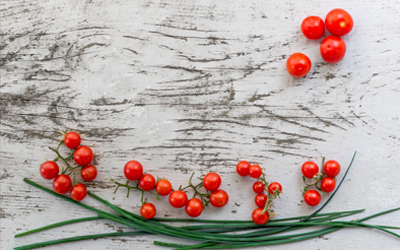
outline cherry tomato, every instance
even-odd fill
[[[274,194],[274,193],[276,190],[277,189],[280,191],[282,191],[282,187],[280,183],[276,182],[272,182],[268,187],[268,190],[270,194]]]
[[[201,201],[197,198],[191,198],[187,203],[185,207],[185,210],[188,215],[192,217],[197,217],[202,213],[203,209],[203,205]]]
[[[321,196],[319,192],[314,190],[308,190],[304,195],[304,201],[310,206],[315,206],[319,204],[321,200]]]
[[[327,15],[325,21],[328,31],[337,36],[343,36],[347,34],[352,30],[353,26],[353,20],[350,14],[344,10],[342,9],[332,9]]]
[[[170,194],[172,190],[172,186],[171,184],[168,180],[164,179],[160,180],[156,183],[155,189],[158,194],[162,196],[166,196]]]
[[[203,179],[203,185],[206,190],[210,191],[214,191],[218,189],[221,184],[221,180],[220,176],[216,173],[208,173]]]
[[[87,190],[84,184],[79,183],[77,184],[71,188],[70,193],[71,196],[74,200],[79,201],[83,200],[86,196],[87,194]]]
[[[214,191],[211,193],[209,198],[210,204],[214,206],[215,207],[221,207],[225,206],[228,202],[229,201],[229,197],[227,193],[223,190],[219,189],[219,190]]]
[[[180,208],[186,205],[186,204],[188,200],[187,194],[184,191],[178,190],[174,191],[169,195],[169,202],[172,206],[176,208]]]
[[[263,194],[257,194],[255,198],[255,203],[258,207],[263,208],[265,207],[267,200],[267,195]]]
[[[249,169],[249,176],[253,178],[259,178],[261,176],[262,172],[262,168],[258,165],[252,165]]]
[[[81,170],[81,176],[83,180],[87,181],[91,181],[95,179],[97,175],[97,168],[95,166],[91,165],[84,167]]]
[[[89,147],[85,146],[81,146],[75,150],[73,157],[75,162],[75,163],[81,166],[85,166],[89,165],[92,162],[93,158],[93,152]]]
[[[49,180],[53,179],[57,176],[59,172],[59,168],[58,164],[52,161],[45,161],[40,167],[40,173],[43,178]]]
[[[79,134],[76,132],[72,132],[74,131],[67,133],[64,139],[64,143],[66,146],[67,147],[71,149],[75,149],[79,146],[81,142],[81,138]]]
[[[330,160],[326,162],[324,166],[324,171],[327,176],[332,177],[336,177],[340,172],[340,166],[338,162],[333,160]]]
[[[326,177],[321,180],[321,188],[323,191],[328,193],[333,191],[335,189],[336,183],[335,179],[331,177]]]
[[[53,182],[53,187],[54,191],[60,194],[66,194],[70,189],[72,185],[72,183],[71,178],[67,175],[66,175],[63,174],[56,177]]]
[[[156,181],[154,177],[150,174],[143,174],[139,181],[139,187],[144,190],[146,191],[150,191],[151,190],[155,187],[155,183]]]
[[[248,175],[248,172],[251,165],[249,162],[245,161],[242,161],[237,164],[236,169],[237,173],[241,176],[243,176],[243,177]]]
[[[133,160],[128,162],[127,162],[124,167],[124,174],[126,178],[132,181],[138,180],[143,174],[143,168],[140,162]]]
[[[307,178],[311,178],[319,172],[319,168],[317,164],[311,161],[308,161],[303,164],[301,169],[303,176]]]
[[[343,59],[344,56],[346,51],[346,47],[345,43],[340,37],[334,36],[327,36],[322,42],[320,48],[320,52],[323,59],[324,60],[329,63],[336,63]]]
[[[293,53],[287,60],[286,64],[286,68],[289,74],[294,77],[302,77],[306,75],[310,70],[312,65],[311,60],[305,55],[301,53]]]
[[[303,21],[301,25],[301,30],[305,37],[312,40],[316,40],[320,38],[324,35],[325,30],[325,26],[324,22],[320,17],[316,16],[307,16]]]
[[[156,214],[156,207],[151,203],[147,203],[143,204],[140,210],[140,213],[143,218],[148,219],[152,219]]]
[[[265,186],[262,182],[258,181],[254,183],[253,186],[253,191],[256,193],[262,193],[264,191],[265,187]]]
[[[263,208],[257,208],[253,211],[252,216],[252,220],[257,224],[262,225],[267,223],[269,219],[269,216],[267,211],[263,213]]]

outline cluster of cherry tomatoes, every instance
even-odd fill
[[[87,181],[91,181],[95,179],[97,175],[97,168],[90,164],[94,158],[93,151],[87,146],[81,145],[81,138],[79,134],[75,132],[70,132],[66,134],[63,132],[64,137],[56,149],[48,147],[58,155],[53,161],[45,161],[40,167],[40,173],[43,178],[49,180],[54,179],[53,186],[54,191],[60,194],[65,194],[69,192],[73,199],[79,201],[83,200],[87,194],[87,190],[84,184],[75,181],[75,169],[80,168],[80,175],[83,180]],[[73,150],[69,156],[64,158],[59,152],[59,148],[64,143],[66,147]],[[60,169],[57,163],[58,160],[62,160],[68,166],[64,169],[63,167],[60,175]],[[77,166],[73,167],[68,163],[72,157]],[[71,179],[70,175],[73,175],[73,182]]]
[[[189,185],[183,188],[181,187],[177,190],[173,190],[172,184],[166,179],[156,179],[150,174],[143,174],[143,168],[140,162],[132,160],[127,163],[124,168],[125,177],[129,180],[125,185],[114,181],[119,186],[117,187],[123,186],[129,189],[137,189],[142,191],[142,206],[140,212],[143,218],[150,219],[156,215],[156,208],[153,203],[148,203],[147,200],[143,200],[143,196],[144,192],[149,192],[155,194],[157,199],[159,195],[161,196],[169,196],[168,199],[171,206],[175,208],[180,208],[184,207],[187,214],[192,217],[196,217],[200,216],[204,208],[209,203],[216,207],[221,207],[226,205],[229,199],[228,194],[223,190],[219,188],[221,184],[221,177],[216,173],[209,173],[202,178],[201,177],[202,182],[196,185],[192,185],[192,175],[189,181]],[[191,187],[195,193],[193,197],[189,200],[187,194],[184,190]],[[137,187],[127,185],[129,181],[135,181],[138,180],[138,184]],[[197,189],[203,187],[211,193],[202,193]],[[154,189],[156,193],[151,192]],[[199,198],[195,198],[196,194]]]
[[[260,180],[253,184],[253,191],[257,194],[255,198],[255,204],[259,207],[255,209],[252,214],[252,218],[255,223],[262,225],[268,222],[269,218],[275,215],[271,209],[272,204],[272,200],[279,196],[282,191],[282,187],[280,183],[274,182],[268,185],[268,183],[265,179],[265,175],[259,165],[252,165],[246,161],[241,161],[236,165],[236,170],[239,175],[244,177],[248,175],[251,177]],[[264,190],[267,191],[265,195]],[[265,189],[267,185],[268,189]]]
[[[311,161],[308,161],[303,164],[301,169],[303,176],[303,180],[306,185],[302,191],[304,197],[304,201],[310,206],[315,206],[319,204],[321,200],[321,195],[319,191],[329,193],[335,190],[336,184],[336,177],[340,172],[340,166],[338,162],[334,160],[330,160],[323,164],[323,172],[319,172],[319,168],[317,164]],[[306,178],[308,179],[312,179],[313,183],[309,184],[306,182]],[[319,190],[309,190],[312,186]]]
[[[333,9],[326,15],[325,23],[319,16],[310,16],[304,19],[301,25],[301,30],[305,37],[312,40],[320,39],[325,34],[325,26],[332,35],[326,37],[322,42],[320,46],[320,52],[323,59],[324,60],[329,63],[336,63],[343,59],[346,51],[346,44],[340,37],[349,33],[353,27],[353,19],[349,13],[342,9]],[[287,60],[286,67],[289,74],[294,77],[303,77],[310,71],[312,64],[310,59],[305,54],[299,53],[293,53]]]

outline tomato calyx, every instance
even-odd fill
[[[62,134],[63,138],[61,140],[60,138],[57,140],[64,141],[65,139],[65,137],[68,132],[60,130],[59,132]]]
[[[211,192],[207,190],[206,189],[206,193],[203,193],[198,190],[199,189],[203,187],[203,181],[204,177],[203,176],[196,178],[202,181],[199,184],[195,185],[193,185],[192,180],[195,173],[194,171],[189,179],[188,184],[187,186],[182,188],[182,184],[179,188],[179,190],[184,191],[185,189],[192,188],[194,192],[194,194],[192,198],[195,198],[196,196],[197,195],[205,208],[209,203],[210,202],[209,199]]]
[[[146,191],[139,187],[139,180],[137,180],[137,182],[136,186],[130,186],[129,184],[130,180],[127,179],[126,183],[124,184],[116,181],[110,178],[108,180],[116,184],[117,184],[117,186],[114,192],[115,194],[121,186],[127,188],[127,196],[125,197],[129,198],[130,190],[133,189],[138,190],[142,192],[141,199],[142,206],[143,205],[147,203],[147,198],[144,198],[144,193],[147,192],[152,194],[155,195],[156,199],[159,200],[160,200],[159,195],[157,192],[153,192],[154,188],[152,190]]]

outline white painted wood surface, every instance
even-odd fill
[[[345,169],[355,149],[359,152],[352,170],[337,195],[324,211],[333,211],[366,208],[364,215],[399,206],[400,148],[400,1],[367,0],[345,1],[191,1],[187,0],[121,1],[56,1],[2,0],[1,5],[1,78],[0,247],[5,249],[36,242],[66,237],[127,229],[111,222],[95,221],[67,226],[16,239],[14,234],[51,223],[93,214],[29,186],[22,181],[25,176],[50,188],[52,183],[42,179],[37,169],[45,159],[55,157],[46,147],[57,144],[58,130],[75,130],[83,134],[84,143],[94,148],[99,174],[97,180],[89,185],[89,189],[125,208],[139,212],[140,196],[134,192],[128,200],[123,191],[113,194],[113,185],[106,180],[111,177],[121,181],[123,164],[132,159],[140,160],[148,172],[170,179],[176,188],[187,180],[194,170],[198,175],[213,171],[219,172],[223,180],[222,187],[230,193],[230,202],[223,209],[207,208],[200,218],[250,219],[251,211],[255,208],[251,186],[254,180],[237,176],[234,167],[239,160],[246,159],[267,168],[268,180],[281,182],[285,193],[275,206],[281,217],[308,214],[315,210],[302,203],[300,167],[305,160],[336,159]],[[303,37],[299,28],[302,19],[309,15],[325,16],[327,11],[339,6],[349,11],[355,22],[354,30],[344,38],[348,51],[342,62],[332,66],[323,62],[319,54],[319,41],[308,41]],[[366,229],[345,229],[323,237],[296,243],[257,249],[394,249],[400,249],[400,241],[382,233]],[[54,246],[45,249],[159,249],[151,243],[166,237],[150,236],[99,239]],[[295,52],[305,52],[313,62],[312,70],[304,79],[292,79],[285,70],[286,57]],[[166,200],[156,201],[150,196],[158,208],[158,216],[188,218],[183,209],[172,209]],[[400,225],[400,216],[399,212],[374,219],[370,223]],[[83,202],[98,206],[94,200],[88,198]]]

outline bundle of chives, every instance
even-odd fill
[[[80,236],[49,241],[38,243],[33,244],[15,248],[15,250],[19,250],[30,249],[52,245],[71,242],[76,241],[101,238],[106,237],[129,236],[147,235],[149,233],[138,231],[133,232],[117,232],[113,233],[99,234]],[[16,235],[18,237],[26,235],[58,226],[79,222],[79,220],[86,221],[97,218],[102,218],[100,217],[90,217],[86,218],[78,219],[74,220],[70,220],[63,222],[57,223],[40,228],[41,230],[36,229],[32,230]],[[326,217],[321,220],[328,220],[343,217],[354,214],[364,211],[364,209],[359,209],[361,210],[345,211],[337,212],[321,214]],[[206,232],[213,232],[220,233],[225,232],[222,230],[213,231],[213,229],[206,230]],[[226,232],[232,232],[238,229],[230,229]],[[298,219],[298,217],[292,217],[287,220]],[[239,230],[245,230],[247,229],[239,228]],[[305,216],[299,216],[301,218]],[[213,223],[217,223],[215,220]],[[186,228],[185,226],[181,228]]]
[[[168,218],[167,222],[182,222],[205,223],[209,223],[216,224],[220,223],[226,227],[229,225],[240,223],[241,226],[246,224],[255,228],[264,228],[266,225],[257,225],[252,222],[254,221],[234,220],[231,221],[227,220],[208,220],[178,219]],[[14,235],[15,238],[46,230],[57,227],[70,224],[101,219],[104,219],[98,215],[93,217],[86,217],[82,218],[63,221],[48,225],[38,228],[21,233]],[[357,213],[362,212],[366,209],[361,209],[357,210],[343,211],[338,212],[326,213],[322,213],[315,216],[316,218],[323,217],[323,221],[329,220],[351,215]],[[297,216],[295,217],[283,218],[274,220],[270,220],[270,222],[288,221],[300,219],[307,217],[305,216]],[[198,227],[198,230],[206,229],[208,225],[203,226],[199,225],[200,226],[186,226],[180,227],[189,230],[197,230],[196,228]],[[217,229],[218,230],[208,230],[208,232],[218,232],[221,230]],[[321,219],[314,219],[311,221],[322,221]],[[246,230],[238,227],[236,229]],[[159,221],[164,221],[162,220],[156,220]]]

